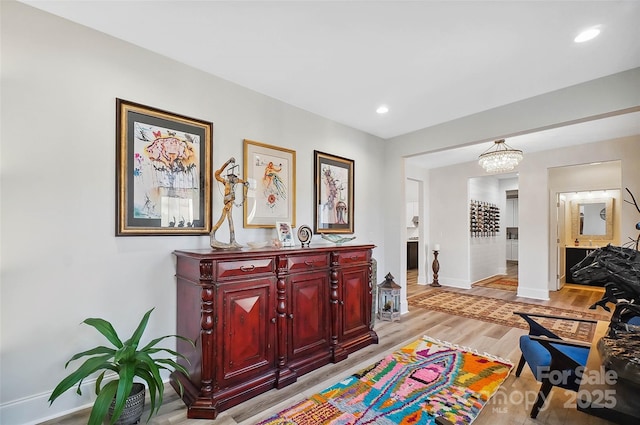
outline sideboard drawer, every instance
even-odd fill
[[[338,265],[347,265],[360,263],[368,261],[369,257],[367,251],[359,250],[361,251],[343,251],[338,254]]]
[[[297,272],[308,270],[313,270],[321,268],[329,268],[329,254],[323,254],[321,255],[316,255],[294,256],[287,258],[287,267],[290,272],[296,271]]]
[[[218,279],[222,279],[271,273],[275,273],[275,262],[273,258],[255,258],[257,259],[230,261],[222,261],[218,262],[216,275]]]

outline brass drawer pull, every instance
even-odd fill
[[[257,267],[254,265],[250,265],[252,266],[242,266],[241,265],[240,270],[244,272],[248,272],[252,271]]]
[[[312,261],[306,260],[305,263],[307,266],[312,267],[314,264],[314,262]]]

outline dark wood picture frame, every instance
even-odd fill
[[[181,235],[198,235],[211,233],[211,162],[213,123],[180,115],[117,98],[116,106],[116,236]]]
[[[314,169],[315,181],[314,204],[314,233],[319,234],[342,233],[350,234],[354,232],[354,161],[346,158],[314,150]]]

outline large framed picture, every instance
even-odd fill
[[[117,191],[116,236],[208,234],[211,230],[211,159],[213,123],[203,121],[120,99],[116,99],[116,126],[117,130],[116,161],[116,185]]]
[[[244,180],[249,183],[246,200],[244,204],[244,228],[276,228],[276,222],[286,222],[295,228],[295,193],[296,151],[244,139]]]
[[[322,234],[335,233],[354,233],[354,161],[349,159],[317,151],[314,151],[315,197],[315,227],[314,232]]]

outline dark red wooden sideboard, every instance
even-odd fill
[[[212,419],[220,412],[273,388],[282,388],[296,381],[297,377],[329,363],[344,360],[351,353],[378,341],[377,335],[371,328],[372,293],[371,288],[371,258],[373,245],[349,245],[296,248],[219,251],[207,250],[175,251],[177,262],[177,334],[197,340],[196,349],[179,339],[177,349],[190,360],[190,364],[182,363],[190,372],[190,378],[177,371],[171,375],[172,386],[180,393],[179,382],[184,387],[183,400],[188,407],[188,417]]]

